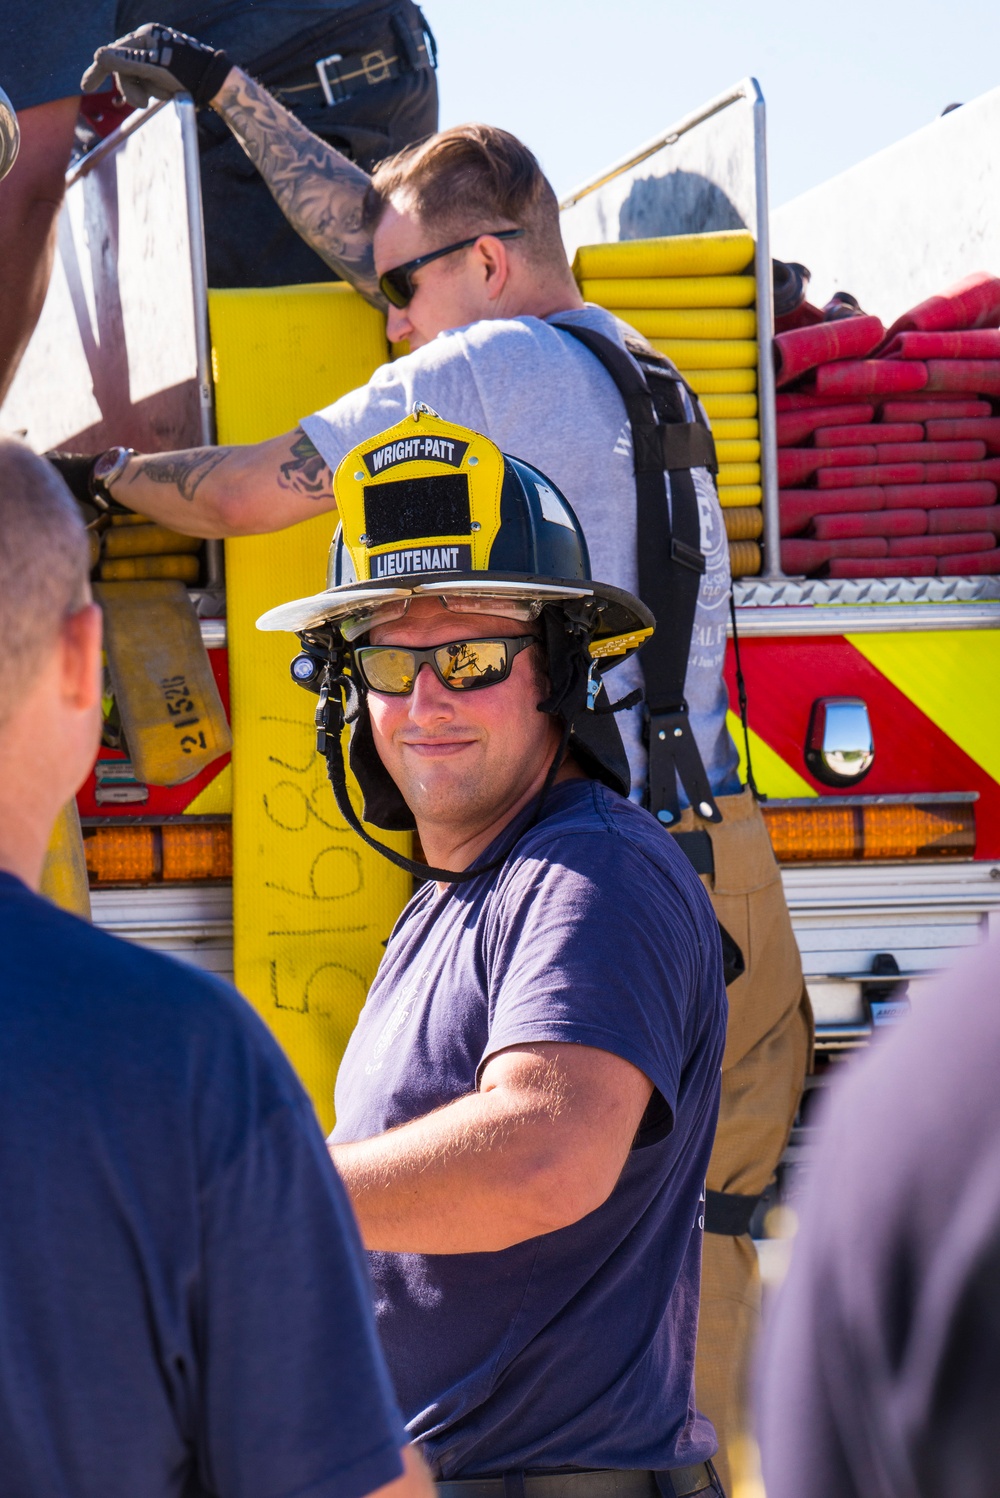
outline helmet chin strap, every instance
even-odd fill
[[[507,860],[520,833],[513,838],[502,854],[487,864],[461,871],[436,868],[406,857],[375,838],[365,829],[350,800],[342,742],[342,729],[362,710],[356,684],[345,674],[332,675],[328,668],[316,710],[317,750],[324,758],[337,806],[349,827],[368,845],[397,867],[419,879],[458,884],[469,882],[500,867]],[[547,796],[565,757],[572,729],[572,721],[564,724],[561,739],[535,803],[529,829],[537,823]],[[356,705],[347,710],[353,696]]]

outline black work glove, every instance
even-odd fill
[[[145,107],[151,98],[168,99],[180,93],[189,92],[198,108],[207,106],[221,87],[232,65],[225,52],[216,50],[179,31],[159,23],[149,23],[106,46],[100,47],[81,81],[82,90],[88,93],[97,91],[110,76],[114,75],[120,93],[131,106]]]
[[[49,450],[43,455],[57,471],[76,500],[87,528],[102,531],[110,522],[110,512],[95,501],[91,488],[91,476],[97,455],[81,455]]]
[[[58,472],[74,497],[80,505],[93,506],[94,503],[90,485],[91,476],[97,455],[80,455],[53,450],[46,452],[44,456]]]

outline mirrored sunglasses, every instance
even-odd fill
[[[540,643],[534,635],[515,637],[457,641],[422,650],[390,645],[363,646],[355,652],[355,660],[361,676],[370,690],[391,695],[409,695],[412,691],[419,671],[424,664],[429,665],[443,686],[455,691],[477,690],[497,684],[509,676],[516,656],[528,647]]]
[[[379,279],[379,287],[390,304],[399,309],[406,308],[416,292],[412,279],[413,273],[429,263],[472,246],[485,235],[502,240],[508,240],[522,237],[525,232],[523,228],[496,231],[485,231],[472,237],[413,259],[385,272]]]

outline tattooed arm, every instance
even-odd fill
[[[301,427],[292,432],[253,446],[207,447],[154,455],[136,455],[112,487],[113,497],[137,512],[182,533],[211,538],[274,532],[335,508],[331,471]]]
[[[266,182],[276,202],[293,228],[326,263],[377,307],[385,308],[375,275],[370,231],[362,226],[362,204],[370,180],[366,173],[308,130],[263,87],[235,66],[214,98],[211,106],[220,114]]]

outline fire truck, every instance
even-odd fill
[[[705,402],[715,430],[734,574],[735,636],[730,648],[731,728],[751,763],[779,860],[815,1015],[818,1076],[923,995],[928,980],[1000,919],[1000,575],[804,576],[782,569],[779,428],[773,345],[774,256],[808,265],[823,296],[846,290],[886,323],[967,273],[1000,269],[995,163],[988,144],[1000,120],[1000,89],[972,102],[772,214],[768,201],[765,101],[756,80],[746,79],[577,188],[562,204],[564,237],[585,297],[615,309],[673,358]],[[109,660],[107,733],[94,772],[78,796],[92,918],[106,929],[233,979],[275,1029],[329,1126],[335,1069],[409,882],[357,843],[334,812],[304,695],[288,677],[289,641],[253,629],[267,607],[321,586],[333,522],[328,515],[272,536],[205,543],[164,562],[170,538],[145,563],[127,525],[110,531],[94,573],[105,590],[166,579],[186,621],[189,667],[151,667],[123,622]],[[134,114],[71,165],[52,283],[42,317],[0,417],[36,448],[94,452],[119,443],[147,452],[272,437],[361,383],[390,355],[382,316],[342,283],[252,291],[207,289],[193,105],[184,97]],[[232,736],[164,773],[144,770],[142,713],[126,707],[131,682],[158,673],[175,725],[195,710],[185,670],[200,672],[231,721]],[[799,1130],[785,1159],[792,1174],[807,1146]]]

